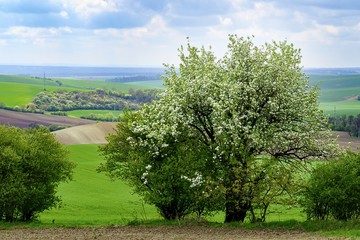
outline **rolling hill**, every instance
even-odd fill
[[[69,128],[60,130],[53,132],[56,138],[60,143],[68,145],[77,144],[103,144],[107,142],[105,137],[110,134],[115,133],[116,122],[101,122],[98,123],[83,125]]]
[[[0,124],[9,125],[18,127],[22,128],[26,128],[32,125],[55,126],[69,127],[95,123],[95,121],[78,118],[74,118],[70,117],[53,115],[42,114],[26,113],[6,110],[0,109]]]

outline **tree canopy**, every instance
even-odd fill
[[[329,137],[329,131],[325,128],[326,119],[318,106],[318,95],[317,88],[309,85],[308,77],[302,73],[300,50],[285,41],[267,43],[261,46],[255,46],[252,38],[244,38],[231,35],[229,39],[228,50],[224,57],[217,59],[211,49],[197,48],[188,43],[186,48],[179,48],[180,64],[178,68],[172,65],[166,65],[167,69],[164,78],[166,88],[156,101],[142,107],[138,113],[139,117],[127,127],[132,134],[128,140],[130,152],[141,147],[147,151],[141,158],[135,157],[134,161],[145,161],[150,158],[159,162],[167,155],[170,148],[187,138],[193,146],[198,146],[207,154],[199,155],[191,161],[200,162],[215,169],[212,179],[219,189],[224,189],[225,222],[244,221],[246,214],[252,207],[258,185],[266,179],[268,172],[264,159],[274,159],[279,163],[289,164],[308,159],[330,157],[336,153],[337,145]],[[202,172],[197,172],[202,177]]]
[[[67,152],[63,147],[47,129],[42,127],[23,130],[15,127],[0,126],[0,221],[30,221],[37,217],[37,214],[43,211],[55,206],[60,202],[60,198],[56,194],[57,187],[60,182],[70,180],[74,164],[67,160]]]

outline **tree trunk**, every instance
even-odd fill
[[[233,166],[229,169],[228,176],[228,180],[226,184],[226,192],[225,215],[225,223],[234,222],[244,222],[246,215],[247,211],[251,208],[251,197],[245,186],[247,181],[246,164],[239,166]]]
[[[251,207],[251,202],[242,200],[241,198],[242,197],[237,194],[234,195],[236,196],[228,196],[226,200],[225,219],[225,223],[234,222],[244,222],[247,212]],[[233,199],[233,197],[237,198],[238,199]]]
[[[226,204],[225,219],[225,223],[236,222],[244,222],[246,215],[247,212],[250,208],[250,204],[242,204],[242,206],[239,205],[241,204],[232,204],[227,202]]]

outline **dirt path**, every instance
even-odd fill
[[[48,240],[52,239],[61,240],[86,240],[90,239],[105,240],[129,240],[133,239],[140,240],[160,240],[164,239],[169,240],[205,240],[210,239],[215,240],[250,239],[271,239],[275,240],[310,239],[316,240],[329,239],[341,239],[339,238],[327,238],[314,234],[306,233],[299,231],[275,230],[251,230],[239,228],[225,227],[205,227],[195,226],[177,227],[171,226],[149,227],[127,227],[85,228],[60,228],[38,229],[31,228],[25,229],[16,229],[0,230],[0,239],[5,240]]]

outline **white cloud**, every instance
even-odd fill
[[[105,12],[115,12],[119,10],[120,5],[121,1],[119,0],[63,0],[63,6],[66,8],[72,9],[74,11],[82,17],[86,17],[90,16],[94,14],[97,14]]]
[[[312,27],[310,27],[302,31],[301,31],[291,34],[290,40],[298,42],[311,42],[315,43],[316,42],[318,43],[330,45],[335,43],[338,42],[340,36],[344,33],[349,31],[349,27],[342,27],[331,25],[322,25],[315,22]]]
[[[36,28],[20,26],[15,26],[8,29],[8,30],[4,32],[4,35],[16,36],[17,37],[26,38],[47,37],[59,35],[62,33],[71,33],[72,29],[68,27],[52,28]]]
[[[66,11],[62,11],[59,13],[59,17],[60,16],[63,18],[68,19],[69,17],[68,13]]]
[[[236,11],[236,15],[238,19],[245,21],[258,21],[266,17],[277,17],[286,15],[285,11],[279,8],[276,8],[272,2],[255,2],[252,7],[247,9],[243,6],[240,4],[235,7]]]
[[[174,31],[168,28],[165,20],[161,16],[157,15],[152,17],[148,23],[143,27],[132,28],[122,29],[111,28],[105,29],[99,29],[93,30],[93,34],[100,36],[108,36],[117,37],[124,41],[128,41],[132,42],[141,40],[142,41],[146,41],[147,38],[160,36],[166,33],[172,34],[170,33]]]
[[[220,23],[224,26],[229,26],[233,24],[232,19],[228,17],[226,17],[220,16],[219,19]]]
[[[65,34],[69,34],[73,32],[72,28],[67,27],[53,28],[35,28],[20,26],[16,26],[10,28],[2,34],[8,37],[8,41],[18,42],[25,45],[28,41],[33,44],[38,45],[50,44],[54,44],[54,42],[58,42],[58,38]]]
[[[316,62],[316,58],[323,58],[329,52],[338,54],[337,60],[341,62],[348,58],[343,49],[355,49],[346,51],[355,54],[360,46],[360,5],[347,2],[312,1],[246,0],[213,0],[209,1],[175,0],[48,0],[46,4],[28,0],[0,0],[0,52],[10,55],[2,59],[17,58],[19,62],[24,62],[21,52],[29,51],[34,54],[49,54],[45,59],[62,62],[71,61],[78,64],[129,64],[145,65],[164,62],[171,62],[177,55],[176,49],[185,42],[188,35],[191,42],[197,45],[212,46],[214,50],[222,52],[226,47],[228,34],[236,34],[240,36],[255,36],[255,45],[274,40],[282,40],[286,39],[297,47],[305,50],[306,58]],[[356,64],[360,64],[359,60],[354,57]],[[49,55],[56,57],[49,59]]]

